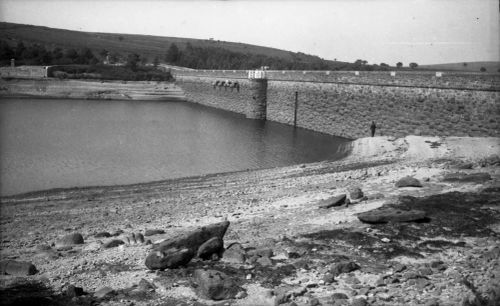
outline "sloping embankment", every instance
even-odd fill
[[[166,82],[140,81],[107,81],[85,80],[63,80],[48,78],[50,79],[18,79],[0,80],[0,97],[30,97],[53,98],[81,99],[112,100],[184,100],[184,94],[181,89],[172,83]]]

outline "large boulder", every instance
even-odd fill
[[[199,296],[206,299],[217,300],[234,299],[238,294],[243,289],[236,284],[234,280],[222,272],[214,270],[208,270],[198,269],[194,271],[194,281],[197,286],[196,291]]]
[[[402,187],[422,187],[422,186],[421,182],[417,179],[409,176],[407,176],[400,179],[396,182],[395,186],[399,188]]]
[[[186,265],[198,252],[198,251],[203,244],[213,238],[218,238],[221,243],[229,225],[228,221],[218,223],[209,225],[181,235],[171,239],[166,240],[154,246],[153,250],[147,257],[145,263],[149,269],[158,269],[175,268]],[[206,245],[204,250],[201,255],[204,256],[211,251],[212,243],[216,244],[215,240],[211,242],[210,247]],[[221,252],[219,246],[217,246],[217,252]]]
[[[4,261],[0,261],[0,273],[3,275],[8,274],[6,275],[24,276],[33,275],[37,273],[38,272],[36,268],[33,264],[29,262],[9,260],[2,260]]]
[[[217,223],[202,227],[174,238],[166,240],[158,244],[154,245],[154,250],[164,250],[172,248],[188,248],[193,250],[196,252],[201,245],[205,242],[214,237],[223,238],[229,226],[229,221],[225,221],[223,222]]]
[[[330,271],[333,276],[335,277],[343,273],[348,273],[356,270],[360,268],[360,266],[354,262],[350,261],[341,261],[330,267]]]
[[[443,181],[448,182],[466,182],[481,183],[486,181],[491,180],[491,175],[488,173],[473,173],[469,174],[461,172],[457,172],[455,173],[450,173],[445,175],[443,179]]]
[[[146,267],[151,270],[161,270],[169,268],[172,269],[187,265],[196,254],[192,249],[184,248],[180,249],[175,247],[168,249],[158,250],[151,252],[147,257],[145,261]]]
[[[79,244],[84,244],[84,239],[82,235],[78,233],[73,233],[64,236],[60,238],[55,242],[55,246],[58,247],[62,247],[71,246]]]
[[[398,222],[405,222],[418,221],[426,218],[426,211],[416,210],[411,209],[409,210],[403,210],[391,207],[385,206],[376,209],[361,213],[357,215],[358,219],[363,222],[373,224],[379,223]]]
[[[324,199],[318,202],[318,207],[321,208],[326,209],[337,206],[340,206],[346,203],[346,194],[341,194],[336,196],[335,196]]]

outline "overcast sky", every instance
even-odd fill
[[[84,31],[141,34],[223,40],[254,44],[316,55],[326,59],[335,59],[352,62],[360,58],[372,63],[385,62],[393,65],[397,62],[427,64],[472,61],[500,61],[499,49],[500,21],[498,0],[310,0],[257,0],[247,1],[237,0],[218,1],[212,0],[154,1],[124,0],[0,0],[0,21],[38,25]]]

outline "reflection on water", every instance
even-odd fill
[[[127,184],[211,173],[280,166],[340,158],[337,149],[348,140],[271,122],[248,120],[239,115],[190,103],[176,102],[60,100],[5,99],[0,101],[0,195],[8,195],[30,191],[62,187]]]

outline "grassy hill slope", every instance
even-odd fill
[[[43,45],[49,48],[54,48],[59,47],[65,49],[73,48],[77,49],[84,48],[89,48],[94,52],[98,52],[104,49],[111,52],[128,53],[136,53],[147,57],[151,60],[155,57],[163,59],[169,46],[174,42],[182,51],[189,42],[194,47],[217,47],[225,49],[232,52],[263,55],[271,57],[276,57],[285,60],[297,60],[303,62],[313,62],[321,60],[319,57],[272,48],[240,43],[222,41],[184,38],[112,33],[101,33],[76,31],[29,25],[0,22],[0,37],[7,41],[10,45],[15,46],[19,41],[30,44],[35,43]],[[327,61],[336,64],[340,66],[348,63]]]

